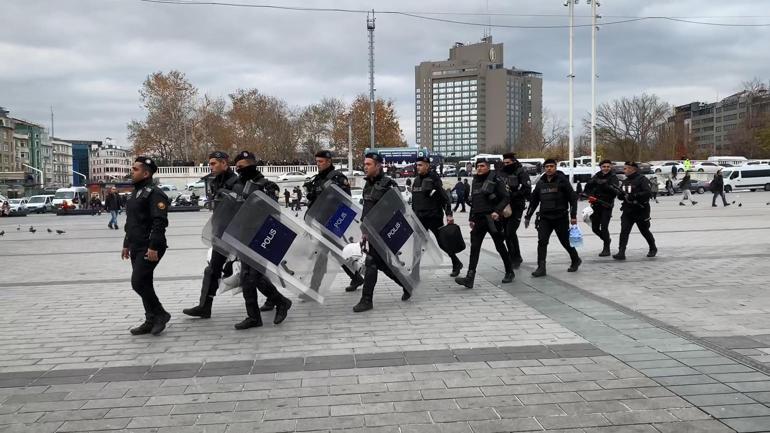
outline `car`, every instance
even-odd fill
[[[352,174],[349,170],[346,174],[349,176],[359,177],[363,177],[365,175],[363,171],[358,170],[354,170],[353,169]]]
[[[24,198],[18,198],[9,200],[10,210],[11,213],[23,213],[27,211],[27,207],[28,199]]]
[[[728,193],[740,189],[748,189],[753,192],[759,189],[766,191],[770,191],[770,165],[746,165],[723,170],[724,186],[724,190]]]
[[[716,173],[722,166],[715,162],[707,161],[702,162],[698,163],[693,166],[692,171],[701,172],[712,173]]]
[[[353,201],[359,203],[359,204],[363,204],[363,189],[359,187],[352,187],[351,190],[351,197]]]
[[[456,167],[452,166],[447,166],[449,167],[444,167],[444,169],[442,175],[444,177],[456,177],[457,175],[457,171]]]
[[[277,179],[278,182],[297,182],[309,180],[313,176],[308,176],[305,172],[299,171],[293,171],[280,175]]]
[[[186,185],[185,189],[189,191],[193,189],[204,189],[206,185],[205,186],[205,181],[201,180],[197,180],[199,181],[189,183],[187,184]]]
[[[412,204],[412,194],[410,190],[405,187],[407,186],[399,185],[399,189],[403,198],[408,204]]]
[[[705,192],[710,190],[710,181],[704,180],[697,180],[693,179],[690,185],[690,191],[693,193],[704,194]]]
[[[54,210],[53,199],[55,195],[35,195],[30,198],[27,204],[27,210],[30,212],[41,213],[45,213]]]
[[[672,165],[677,167],[677,172],[684,172],[684,165],[678,161],[663,161],[658,164],[651,165],[652,172],[657,173],[671,173],[672,169]]]

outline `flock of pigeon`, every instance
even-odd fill
[[[57,229],[58,230],[53,230],[49,228],[47,228],[47,232],[50,233],[54,233],[54,232],[60,235],[66,233],[66,231]],[[34,234],[37,230],[37,229],[32,226],[30,226],[28,230],[29,232]],[[16,230],[21,232],[21,227],[22,226],[18,225]],[[4,229],[3,231],[0,231],[0,236],[3,236],[5,233]]]

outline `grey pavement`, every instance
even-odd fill
[[[600,245],[587,227],[581,272],[566,274],[567,256],[553,238],[547,278],[531,279],[537,236],[532,228],[520,231],[525,263],[512,284],[501,285],[501,264],[488,240],[474,290],[461,289],[449,277],[449,261],[433,270],[425,286],[408,302],[400,302],[400,289],[381,274],[373,311],[357,315],[350,311],[360,295],[342,292],[343,277],[323,306],[296,301],[285,323],[274,327],[267,312],[264,328],[236,332],[231,325],[246,316],[241,295],[218,295],[211,320],[186,319],[180,310],[196,303],[206,254],[198,233],[209,214],[172,214],[168,251],[156,273],[159,296],[174,317],[164,336],[132,337],[126,330],[142,321],[141,304],[130,288],[130,267],[118,257],[122,233],[106,229],[107,217],[33,216],[0,220],[0,309],[0,432],[31,431],[233,432],[248,431],[498,432],[509,431],[590,432],[770,432],[770,379],[765,363],[770,362],[770,300],[766,294],[770,193],[729,194],[743,207],[711,208],[709,194],[695,207],[679,207],[675,198],[663,198],[653,209],[653,231],[658,238],[659,257],[647,260],[642,238],[634,233],[625,264],[597,257]],[[65,235],[48,234],[46,228],[67,230]],[[457,214],[458,224],[468,225],[464,214]],[[25,231],[31,224],[39,228],[35,235]],[[615,238],[620,224],[615,220],[612,229]]]

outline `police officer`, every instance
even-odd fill
[[[344,173],[336,169],[332,162],[333,154],[328,150],[321,150],[315,154],[315,161],[319,171],[312,179],[303,185],[306,192],[306,196],[308,204],[308,209],[313,206],[317,199],[326,187],[332,184],[336,185],[350,196],[350,185],[348,180]],[[363,278],[357,273],[353,272],[345,266],[342,267],[345,272],[351,279],[351,283],[345,288],[346,293],[354,291],[363,284]]]
[[[431,167],[429,158],[422,156],[416,159],[416,174],[412,186],[412,208],[425,229],[431,231],[438,241],[439,235],[439,230],[443,225],[443,218],[446,213],[447,224],[454,224],[451,200],[443,187],[441,178]],[[452,263],[452,270],[450,277],[458,276],[463,266],[456,254],[448,253]]]
[[[213,301],[219,285],[219,281],[222,276],[223,269],[227,261],[227,257],[213,249],[208,265],[204,271],[199,304],[195,307],[184,309],[183,313],[189,316],[198,317],[205,319],[210,318]],[[220,151],[215,151],[209,154],[209,167],[211,171],[210,192],[214,209],[217,205],[218,199],[217,195],[222,189],[231,190],[237,181],[238,177],[236,173],[231,170],[229,163],[229,157],[227,153]]]
[[[395,188],[399,193],[398,184],[383,172],[383,157],[377,153],[369,153],[365,155],[364,168],[366,182],[363,191],[363,208],[362,217],[365,217],[390,189]],[[403,287],[381,256],[370,246],[367,251],[364,268],[364,282],[360,302],[353,308],[353,312],[362,312],[373,309],[373,294],[378,276],[378,271],[382,271],[398,285]],[[411,296],[404,288],[401,300],[406,302]],[[366,240],[366,234],[364,234],[364,243]]]
[[[506,248],[502,213],[509,201],[509,197],[504,180],[495,173],[490,171],[490,163],[485,159],[477,159],[476,168],[477,173],[473,178],[471,193],[471,208],[469,218],[471,230],[471,246],[469,266],[466,276],[456,278],[455,282],[468,288],[473,288],[474,284],[476,269],[479,259],[482,244],[487,232],[491,235],[497,251],[503,261],[505,273],[502,283],[508,283],[514,280],[514,275],[509,254]]]
[[[617,260],[626,260],[625,252],[631,228],[636,224],[640,232],[647,242],[649,247],[647,257],[656,257],[657,249],[654,237],[650,230],[650,206],[649,202],[651,195],[649,180],[638,172],[639,168],[636,162],[630,161],[625,163],[624,172],[626,177],[623,181],[618,196],[622,201],[621,230],[619,238],[619,252],[611,257]]]
[[[132,266],[131,284],[133,289],[142,299],[145,312],[145,323],[129,331],[134,335],[152,334],[157,336],[164,330],[171,316],[163,307],[155,292],[153,285],[153,276],[154,270],[163,256],[167,248],[165,233],[168,222],[167,216],[169,201],[165,193],[153,184],[153,175],[157,170],[157,164],[149,157],[137,157],[133,165],[131,175],[134,189],[126,205],[127,219],[125,225],[125,235],[121,257],[125,260],[130,258]]]
[[[536,227],[538,231],[538,243],[537,254],[538,268],[532,273],[532,277],[541,277],[546,275],[546,263],[547,247],[551,233],[555,231],[561,244],[569,254],[572,262],[567,272],[576,272],[582,262],[575,248],[569,244],[569,225],[577,223],[577,196],[567,176],[557,170],[557,165],[555,159],[547,159],[544,163],[544,173],[538,181],[532,193],[530,204],[525,219],[525,228],[529,226],[531,218],[539,205],[540,209],[536,223]]]
[[[610,256],[610,248],[611,240],[608,228],[612,215],[615,198],[619,189],[620,182],[613,170],[613,163],[609,160],[604,160],[600,162],[600,171],[593,176],[586,186],[584,195],[588,196],[588,199],[593,211],[591,216],[592,230],[603,242],[603,249],[599,255],[601,257],[605,257]]]
[[[506,240],[506,244],[510,257],[513,268],[518,269],[523,260],[521,254],[518,238],[516,233],[520,225],[524,211],[526,207],[526,202],[531,192],[531,183],[528,172],[516,158],[514,153],[507,153],[503,155],[503,166],[501,170],[501,176],[505,181],[509,193],[511,214],[510,217],[505,218],[504,224]]]
[[[285,320],[288,310],[292,307],[292,302],[281,294],[269,279],[260,271],[241,261],[241,286],[248,316],[242,321],[234,325],[235,329],[242,330],[262,326],[261,314],[257,296],[257,289],[265,296],[272,307],[276,308],[274,324],[280,324]],[[277,201],[280,189],[277,184],[268,180],[257,168],[255,155],[247,151],[242,151],[234,159],[238,176],[237,181],[232,187],[232,191],[246,199],[253,191],[260,190]]]

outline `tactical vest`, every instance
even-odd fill
[[[415,212],[424,212],[436,209],[438,208],[434,198],[437,193],[435,190],[437,185],[432,176],[429,175],[423,178],[419,177],[415,178],[412,188],[412,207]]]
[[[495,209],[495,205],[499,199],[496,194],[497,184],[498,180],[494,174],[490,173],[482,182],[479,178],[474,178],[471,194],[471,207],[473,213],[492,213]]]
[[[305,189],[307,198],[310,203],[314,202],[320,195],[332,182],[335,177],[344,173],[336,169],[329,172],[322,178],[319,173],[310,181],[303,185],[304,189]]]
[[[555,213],[568,210],[568,202],[559,189],[559,185],[555,177],[553,182],[541,182],[540,189],[540,211],[544,213]]]
[[[380,179],[373,183],[367,181],[363,191],[364,213],[365,213],[379,201],[392,186],[392,181],[388,176],[384,176]]]

